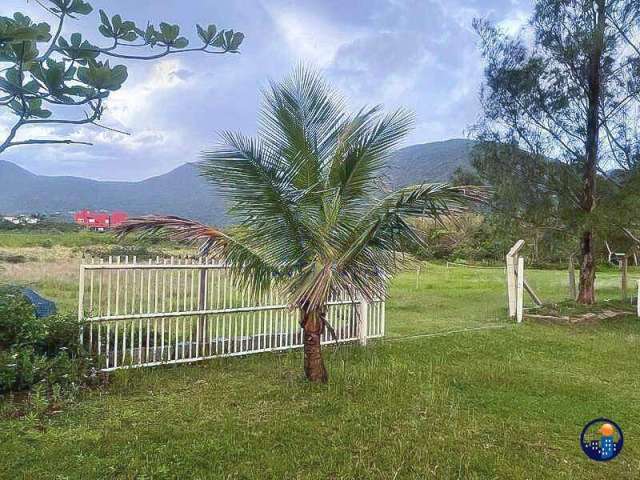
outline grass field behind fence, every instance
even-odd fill
[[[63,411],[44,417],[0,420],[0,478],[125,478],[386,479],[390,478],[531,479],[640,478],[640,382],[637,377],[640,358],[640,321],[632,316],[581,326],[515,325],[505,318],[506,295],[503,270],[428,265],[400,274],[392,283],[387,309],[387,338],[364,349],[352,345],[324,349],[330,376],[329,386],[310,385],[301,378],[301,351],[208,361],[195,365],[117,372],[108,388],[84,394],[80,400]],[[28,248],[43,261],[10,266],[1,273],[6,280],[27,282],[59,302],[63,309],[73,309],[77,285],[77,259],[65,249],[66,261],[34,247]],[[578,436],[587,420],[604,415],[617,421],[625,432],[625,447],[618,459],[603,465],[589,460],[579,451]],[[545,301],[564,301],[568,292],[566,271],[526,271],[530,283]],[[598,275],[598,296],[601,301],[619,298],[619,273],[611,269]],[[401,338],[494,326],[498,328],[413,338]],[[632,268],[632,287],[639,273]]]

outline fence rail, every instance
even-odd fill
[[[104,371],[126,368],[198,361],[209,358],[297,348],[302,346],[302,332],[299,326],[299,311],[290,309],[281,294],[273,289],[258,298],[239,288],[225,265],[199,259],[158,258],[139,263],[135,257],[110,257],[107,261],[101,260],[81,265],[78,314],[83,326],[81,336],[84,343],[99,360]],[[327,306],[327,318],[335,333],[339,343],[383,336],[385,329],[385,304],[383,299],[367,304],[343,294],[330,299]],[[334,341],[327,330],[321,341],[326,344]]]

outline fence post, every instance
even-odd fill
[[[511,255],[506,255],[506,271],[507,279],[508,301],[508,309],[509,317],[514,317],[516,314],[516,300],[515,296],[516,286],[516,281],[514,259]]]
[[[577,297],[577,293],[575,277],[574,257],[572,253],[569,257],[568,276],[569,274],[569,294],[571,301],[575,301]]]
[[[79,290],[78,303],[78,312],[79,334],[79,340],[81,347],[83,344],[83,318],[84,314],[83,310],[84,306],[84,294],[85,286],[84,288],[85,273],[85,269],[84,264],[81,263],[80,268]]]
[[[620,259],[621,271],[621,286],[622,300],[625,301],[627,300],[627,293],[628,283],[627,279],[628,271],[628,258],[626,254]]]
[[[367,342],[368,320],[368,305],[365,299],[361,299],[358,305],[359,311],[358,320],[358,335],[359,341],[362,346],[366,346]]]
[[[517,273],[517,287],[516,310],[516,315],[517,323],[521,323],[523,319],[524,287],[524,260],[523,256],[518,258]]]
[[[516,271],[519,257],[520,257],[519,253],[525,243],[522,239],[516,242],[506,255],[506,262],[507,266],[506,269],[507,278],[508,300],[508,309],[509,317],[512,318],[516,317],[517,313],[517,285]]]
[[[637,285],[637,296],[636,300],[637,312],[637,316],[640,317],[640,280],[638,280]]]

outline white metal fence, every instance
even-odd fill
[[[83,326],[81,335],[84,345],[99,359],[102,370],[196,361],[214,357],[238,355],[302,347],[302,332],[299,325],[299,312],[288,307],[278,292],[272,290],[258,298],[249,295],[237,287],[225,265],[193,259],[160,259],[138,262],[135,257],[114,257],[81,265],[78,314]],[[359,340],[365,344],[367,338],[382,337],[385,330],[385,302],[381,300],[368,304],[341,295],[329,301],[327,316],[339,342]],[[322,338],[323,344],[335,341],[327,330]]]

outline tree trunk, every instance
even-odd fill
[[[303,330],[304,362],[304,370],[306,378],[310,381],[316,383],[328,383],[328,375],[323,361],[321,349],[321,335],[323,331],[324,324],[322,312],[318,311],[306,312],[303,311],[303,320],[302,324]]]
[[[580,266],[579,292],[577,300],[578,303],[589,305],[595,303],[595,279],[596,275],[593,239],[593,235],[592,231],[585,231],[581,240],[581,248],[582,262]]]
[[[592,49],[588,63],[587,80],[588,90],[587,94],[588,100],[585,163],[584,161],[583,180],[582,209],[585,213],[586,226],[582,233],[581,244],[581,251],[582,257],[580,269],[580,275],[579,292],[577,302],[584,304],[595,304],[595,252],[593,230],[590,224],[590,218],[596,203],[596,175],[598,163],[599,136],[600,126],[600,105],[602,93],[602,69],[601,69],[604,46],[606,20],[605,13],[605,0],[596,0],[597,16]]]

